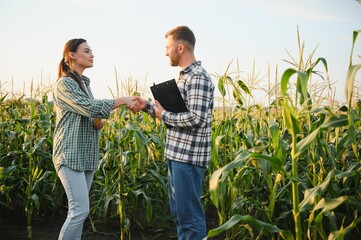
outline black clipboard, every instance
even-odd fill
[[[164,109],[170,112],[177,113],[183,112],[187,112],[188,110],[182,97],[178,87],[174,78],[170,80],[157,84],[153,84],[150,88],[154,98],[156,100],[161,104]],[[169,129],[170,126],[166,124]]]

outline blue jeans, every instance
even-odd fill
[[[89,213],[89,192],[93,179],[94,171],[76,171],[66,166],[62,165],[58,171],[58,175],[61,181],[66,193],[68,201],[68,211],[67,218],[64,223],[60,232],[58,240],[80,240],[82,234],[83,224],[87,217]]]
[[[206,168],[176,161],[168,160],[168,179],[169,191],[170,207],[171,213],[175,220],[177,229],[178,239],[181,240],[202,240],[206,235],[206,223],[204,210],[201,201],[202,186],[204,174]]]

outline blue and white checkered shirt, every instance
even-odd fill
[[[167,137],[165,151],[165,155],[166,159],[183,162],[203,167],[208,167],[210,161],[211,151],[211,140],[212,114],[214,103],[214,85],[211,78],[202,66],[200,61],[196,61],[181,71],[177,84],[180,90],[182,96],[189,111],[181,113],[174,113],[163,110],[161,118],[165,123],[173,127],[167,129]],[[146,111],[155,116],[154,105],[148,101]]]

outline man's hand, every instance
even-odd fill
[[[130,97],[128,101],[127,100],[127,105],[128,109],[132,111],[134,113],[139,112],[141,110],[139,100],[138,102],[137,97]]]
[[[135,98],[136,100],[139,104],[139,108],[140,110],[144,110],[146,108],[147,102],[146,100],[138,96],[134,96],[134,100]],[[161,119],[161,114],[164,110],[164,109],[161,105],[156,99],[155,102],[155,113],[158,118]]]
[[[147,104],[146,100],[138,96],[134,96],[134,99],[138,102],[139,106],[139,110],[143,110],[145,109]]]
[[[164,109],[161,105],[156,99],[155,101],[155,106],[156,104],[155,112],[156,116],[160,119],[161,119],[161,115],[164,110]]]

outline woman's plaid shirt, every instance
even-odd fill
[[[201,65],[201,61],[197,61],[181,71],[177,84],[180,90],[182,96],[189,111],[181,113],[174,113],[163,110],[161,118],[165,123],[173,127],[167,129],[167,134],[165,154],[166,159],[174,160],[204,167],[209,166],[211,151],[211,138],[212,114],[214,103],[214,86],[212,80],[206,71]],[[155,105],[148,101],[146,111],[155,116]]]
[[[112,110],[115,99],[99,100],[94,99],[90,87],[90,81],[88,77],[83,76],[83,83],[87,93],[82,91],[76,81],[69,77],[63,77],[58,80],[55,86],[54,93],[54,101],[56,109],[56,125],[54,134],[53,153],[53,161],[57,172],[61,165],[65,165],[75,170],[81,171],[90,170],[96,170],[98,166],[99,156],[99,152],[98,139],[99,131],[92,126],[94,118],[108,118]]]

